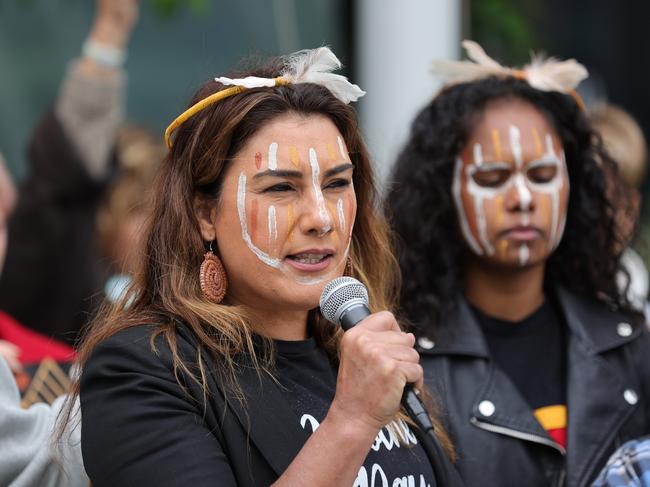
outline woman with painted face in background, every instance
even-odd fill
[[[340,64],[328,48],[302,52],[243,74],[238,79],[220,78],[201,87],[189,107],[167,130],[169,153],[159,170],[143,260],[123,301],[103,311],[80,346],[82,427],[84,464],[94,487],[121,485],[159,486],[310,485],[437,485],[425,441],[400,413],[400,400],[405,383],[421,386],[422,373],[412,334],[402,332],[390,312],[374,313],[346,333],[324,320],[318,309],[320,293],[330,280],[345,273],[367,283],[372,309],[389,309],[397,280],[397,264],[389,249],[387,227],[378,211],[369,158],[349,104],[364,93],[341,76],[329,73]],[[438,436],[450,452],[443,430],[437,427]]]
[[[416,117],[410,137],[396,164],[388,200],[399,243],[403,281],[401,308],[416,332],[427,384],[441,400],[442,412],[458,454],[458,468],[467,485],[585,486],[595,477],[613,450],[623,442],[650,431],[650,341],[641,317],[632,312],[624,292],[615,283],[624,242],[618,232],[611,198],[625,198],[616,181],[609,188],[604,174],[616,168],[588,123],[574,88],[588,73],[576,61],[537,60],[522,70],[506,69],[485,55],[476,43],[464,43],[473,62],[437,62],[434,70],[452,80]]]

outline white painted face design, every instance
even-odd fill
[[[529,104],[518,100],[509,100],[488,104],[481,122],[477,124],[466,148],[456,159],[452,190],[463,235],[470,249],[476,254],[490,260],[522,266],[542,261],[559,245],[565,224],[569,185],[566,163],[562,147],[554,130],[539,111]]]
[[[340,275],[347,259],[356,209],[356,200],[352,183],[353,167],[343,141],[330,121],[329,133],[315,139],[295,132],[275,131],[261,138],[262,147],[250,145],[237,158],[238,173],[235,194],[238,224],[242,240],[248,251],[260,262],[302,286],[322,283]],[[220,252],[230,240],[224,241],[224,236],[218,236]],[[225,189],[223,198],[230,197]],[[317,127],[310,132],[318,133]]]

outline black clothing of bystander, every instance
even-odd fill
[[[586,487],[592,482],[613,451],[624,442],[650,433],[650,337],[642,317],[634,318],[612,310],[600,303],[584,299],[561,289],[556,291],[559,308],[567,326],[567,358],[566,397],[568,409],[567,449],[562,448],[551,438],[534,416],[532,409],[508,375],[495,363],[480,327],[466,301],[458,299],[456,313],[439,328],[434,342],[428,337],[421,336],[418,341],[426,384],[441,404],[442,416],[458,454],[457,467],[467,486],[508,486],[546,487],[553,486]]]

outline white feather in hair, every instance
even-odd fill
[[[321,85],[329,89],[335,96],[346,104],[356,101],[366,93],[356,85],[349,82],[345,76],[332,73],[332,71],[340,69],[341,65],[340,61],[328,47],[321,47],[316,49],[299,51],[289,56],[281,76],[292,84],[311,83]],[[241,86],[246,88],[267,87],[275,86],[275,79],[250,76],[245,78],[235,79],[224,77],[215,78],[215,80],[225,85]]]
[[[324,86],[343,102],[348,103],[356,101],[366,93],[356,85],[349,82],[346,77],[331,72],[341,68],[341,62],[328,47],[321,47],[316,49],[299,51],[289,56],[282,76],[294,83],[312,83]]]
[[[524,67],[525,77],[530,85],[542,91],[557,91],[565,93],[574,89],[582,81],[588,77],[588,73],[585,67],[574,59],[562,61],[552,58],[545,59],[534,56],[530,63]]]
[[[503,66],[488,56],[480,45],[473,41],[466,40],[461,44],[465,49],[470,61],[460,61],[438,60],[433,62],[432,71],[448,82],[468,82],[491,76],[521,76],[533,87],[542,91],[556,91],[566,93],[572,91],[583,80],[589,75],[585,67],[573,59],[562,61],[552,58],[543,58],[539,56],[533,56],[531,62],[519,70]]]

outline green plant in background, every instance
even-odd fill
[[[172,17],[183,9],[186,8],[198,15],[204,15],[208,13],[209,9],[209,0],[149,0],[155,12],[160,16],[166,18]]]
[[[537,20],[541,18],[543,13],[543,0],[469,0],[469,19],[471,38],[481,44],[491,56],[508,65],[518,65],[526,63],[530,58],[530,51],[538,46],[538,36],[533,26]]]

